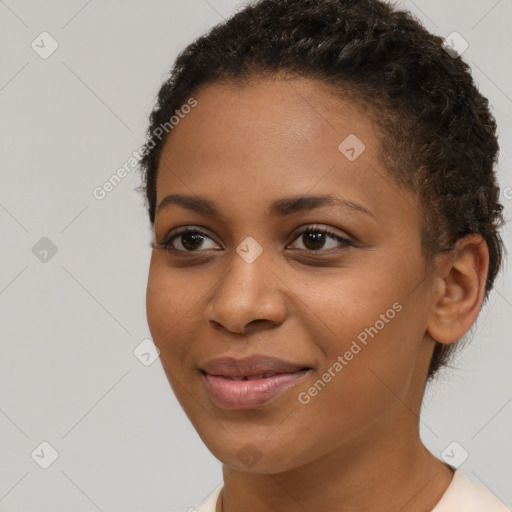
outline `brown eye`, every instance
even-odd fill
[[[187,250],[194,250],[200,248],[200,247],[204,240],[204,237],[200,234],[191,232],[187,232],[180,235],[180,240],[183,247]]]
[[[352,245],[350,241],[336,234],[331,232],[327,229],[312,228],[310,227],[300,233],[296,240],[301,240],[304,247],[303,248],[299,247],[297,248],[312,251],[316,251],[338,247],[343,248]],[[330,239],[335,241],[335,242],[326,247],[325,245]]]
[[[322,249],[325,243],[327,235],[325,233],[319,232],[308,231],[302,234],[302,240],[306,248],[310,250],[315,250]]]
[[[184,228],[181,230],[174,233],[161,243],[160,245],[169,251],[188,252],[198,252],[203,249],[210,249],[214,247],[205,247],[204,245],[207,240],[211,240],[211,238],[204,233],[196,229]]]

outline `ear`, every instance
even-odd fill
[[[479,234],[471,234],[457,241],[454,248],[449,255],[443,255],[442,262],[438,267],[434,281],[434,291],[431,314],[427,326],[427,333],[435,340],[440,343],[453,343],[462,337],[471,327],[479,313],[485,292],[485,287],[489,263],[489,254],[487,244]]]

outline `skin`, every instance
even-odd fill
[[[302,78],[291,80],[265,78],[240,87],[233,84],[210,84],[193,94],[199,104],[172,130],[162,153],[157,182],[157,205],[168,193],[205,197],[217,203],[221,216],[210,216],[173,204],[157,212],[147,291],[147,320],[163,366],[179,402],[208,449],[223,463],[224,488],[216,511],[382,511],[426,512],[435,506],[452,480],[452,470],[428,451],[419,438],[419,414],[429,363],[436,342],[453,343],[466,333],[477,317],[483,298],[488,262],[487,244],[476,234],[460,240],[451,255],[438,256],[430,269],[421,257],[420,236],[421,216],[415,195],[398,188],[388,177],[380,158],[379,132],[368,113],[352,102],[336,99],[318,82]],[[207,392],[198,369],[207,360],[226,355],[241,357],[258,352],[313,367],[301,383],[263,405],[254,409],[232,410],[216,406]],[[322,390],[305,405],[298,402],[298,394],[309,389],[350,347],[359,334],[377,322],[397,302],[403,307]],[[335,204],[275,218],[266,211],[271,202],[284,196],[334,194],[364,206],[373,216]],[[202,244],[187,236],[174,238],[175,253],[165,250],[160,243],[179,226],[193,226],[207,235]],[[337,148],[349,134],[355,134],[367,146],[357,159],[350,162]],[[352,242],[346,246],[329,235],[318,246],[301,231],[317,224]],[[238,255],[235,249],[250,235],[264,250],[251,264]],[[251,466],[236,455],[250,442],[258,460]]]

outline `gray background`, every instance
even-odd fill
[[[145,290],[150,252],[151,234],[141,195],[134,191],[140,180],[135,170],[101,201],[93,198],[92,189],[102,185],[142,144],[154,98],[178,51],[211,26],[228,16],[241,2],[234,0],[101,1],[97,0],[50,1],[0,0],[0,147],[1,155],[0,228],[1,232],[0,311],[2,354],[0,361],[0,511],[183,511],[198,504],[221,482],[221,466],[202,443],[174,398],[158,359],[147,367],[132,352],[149,334],[145,314]],[[471,479],[487,486],[508,505],[512,507],[512,394],[510,324],[512,297],[510,273],[506,267],[479,321],[473,341],[458,360],[460,369],[443,374],[438,382],[427,391],[420,430],[425,443],[438,457],[452,441],[459,443],[453,453],[459,458],[464,448],[470,455],[460,467]],[[512,96],[510,59],[512,0],[418,0],[402,2],[432,31],[445,37],[456,30],[470,43],[464,54],[483,93],[489,98],[500,128],[501,154],[499,176],[507,218],[511,218],[512,194],[511,158]],[[53,54],[44,60],[30,45],[46,30],[60,45]],[[38,465],[50,452],[39,444],[46,440],[59,454],[55,462],[45,470]],[[503,232],[506,245],[510,248],[511,230],[508,224]],[[46,236],[58,251],[42,255],[49,243]]]

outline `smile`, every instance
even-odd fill
[[[246,376],[242,377],[229,377],[218,375],[212,375],[202,372],[202,378],[208,393],[213,402],[220,407],[227,409],[249,409],[257,407],[267,403],[274,399],[286,390],[294,386],[306,376],[310,371],[308,368],[294,372],[284,373],[267,372],[268,374]]]

